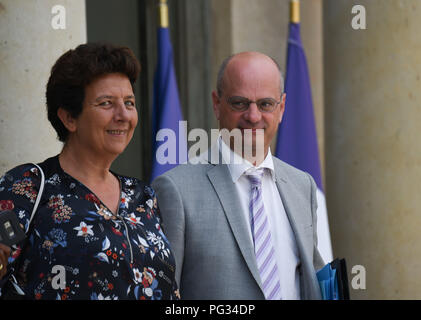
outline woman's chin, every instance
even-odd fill
[[[122,145],[118,145],[114,144],[112,145],[111,145],[106,148],[105,149],[106,153],[110,154],[111,155],[116,157],[123,153],[127,146],[127,144]]]

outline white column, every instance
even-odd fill
[[[336,255],[347,259],[351,285],[354,276],[357,290],[351,288],[351,299],[421,299],[421,217],[420,213],[421,149],[420,139],[421,117],[421,37],[421,2],[417,0],[394,1],[390,0],[360,0],[355,3],[366,7],[366,29],[354,30],[351,23],[354,16],[351,12],[354,2],[333,0],[324,2],[325,57],[326,153],[327,201],[331,226],[333,248]],[[363,265],[366,271],[365,289],[360,287],[361,272],[351,274],[353,265]]]
[[[1,0],[0,5],[0,175],[18,164],[29,162],[39,162],[60,152],[62,144],[57,140],[55,132],[47,119],[45,99],[46,86],[50,72],[52,66],[59,56],[69,49],[86,42],[86,25],[85,0]],[[55,26],[60,25],[66,29],[53,29],[52,20],[55,19]],[[57,5],[61,6],[57,12],[52,13],[52,8]],[[60,20],[58,16],[65,19]]]

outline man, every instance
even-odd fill
[[[311,176],[288,165],[271,155],[270,144],[282,119],[285,105],[285,94],[282,94],[283,82],[279,66],[268,56],[255,52],[243,52],[227,58],[222,65],[218,76],[217,91],[212,93],[213,109],[221,129],[240,130],[244,149],[236,149],[232,139],[221,136],[208,152],[200,157],[202,164],[183,164],[157,178],[152,184],[156,192],[165,230],[171,244],[176,260],[176,275],[182,299],[321,299],[320,290],[315,272],[324,265],[317,248],[316,221],[316,186]],[[259,142],[264,154],[260,158],[244,151],[247,145],[252,147],[253,151],[259,150]],[[252,134],[246,139],[247,128]],[[263,140],[259,139],[259,131],[263,133]]]

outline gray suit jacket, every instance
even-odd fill
[[[223,300],[245,300],[264,299],[260,278],[256,263],[253,245],[248,237],[247,224],[240,210],[241,206],[237,191],[231,179],[227,165],[221,164],[214,165],[209,161],[205,164],[183,164],[167,172],[153,181],[152,186],[157,194],[158,204],[162,217],[162,226],[168,238],[176,260],[176,278],[179,285],[182,299]],[[317,249],[316,220],[316,186],[310,175],[294,168],[274,157],[276,183],[293,231],[299,252],[300,266],[299,265],[301,299],[321,299],[320,288],[314,271],[323,267],[323,261]]]

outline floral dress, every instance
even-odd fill
[[[16,268],[14,275],[26,299],[102,299],[106,300],[127,299],[145,300],[180,299],[175,278],[175,262],[167,239],[161,229],[158,209],[153,189],[137,179],[117,175],[121,188],[121,200],[117,214],[113,215],[97,196],[80,182],[64,172],[60,166],[57,156],[48,159],[40,165],[45,175],[45,185],[41,200],[25,241],[12,248],[8,269]],[[0,210],[14,210],[21,225],[26,231],[39,188],[41,179],[37,168],[30,164],[15,167],[0,178]]]

